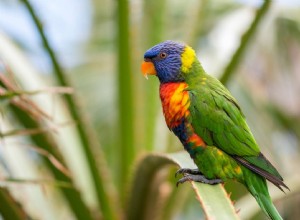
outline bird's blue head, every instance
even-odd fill
[[[150,75],[156,75],[159,79],[161,83],[172,82],[179,82],[184,81],[185,74],[189,72],[191,68],[193,63],[196,59],[195,51],[190,47],[182,43],[169,40],[156,45],[145,52],[144,57],[144,61],[142,65],[142,71],[145,76]]]

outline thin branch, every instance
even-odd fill
[[[36,95],[44,93],[49,93],[60,94],[58,93],[65,94],[70,94],[74,91],[73,90],[72,88],[58,87],[51,87],[43,89],[37,90],[27,91],[23,90],[11,91],[4,91],[0,86],[0,100],[2,100],[12,98],[17,96],[28,95],[33,96],[31,95]]]
[[[50,185],[56,187],[72,188],[75,187],[71,184],[67,182],[60,181],[49,179],[30,179],[12,178],[0,178],[0,185],[8,187],[21,184],[25,184],[40,185],[44,186],[45,185]]]
[[[254,19],[248,30],[244,33],[241,39],[240,45],[236,51],[233,55],[231,60],[225,69],[224,72],[220,78],[220,80],[223,84],[227,84],[229,79],[234,73],[245,53],[248,46],[253,38],[254,37],[259,25],[262,21],[269,9],[271,4],[271,0],[265,0],[263,4],[259,10],[258,9]]]

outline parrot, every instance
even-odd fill
[[[283,188],[289,189],[279,172],[262,153],[247,123],[244,115],[237,101],[223,84],[216,78],[206,73],[196,55],[195,51],[188,45],[182,42],[167,40],[152,47],[145,52],[141,68],[143,75],[148,79],[147,75],[154,75],[160,80],[159,93],[163,112],[167,126],[178,138],[198,169],[181,168],[175,173],[183,175],[176,185],[189,181],[199,182],[212,185],[223,183],[228,180],[234,180],[244,185],[256,200],[258,204],[266,215],[273,220],[278,220],[282,218],[273,204],[267,186],[267,179],[284,192]]]

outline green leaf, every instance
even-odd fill
[[[10,40],[6,38],[2,35],[0,35],[0,54],[3,58],[12,71],[12,72],[16,74],[16,78],[22,83],[22,87],[25,87],[25,89],[38,81],[35,72],[34,68],[31,67],[29,63],[20,51],[15,46]],[[73,180],[60,171],[48,159],[44,161],[46,165],[52,173],[55,179],[60,182],[64,182],[72,185],[72,188],[59,188],[64,196],[75,216],[79,219],[92,219],[91,213],[89,209],[83,200],[80,192],[75,185]],[[54,156],[61,164],[66,165],[62,155],[58,148],[58,144],[55,140],[55,136],[51,136],[45,133],[38,133],[40,134],[31,135],[30,137],[32,141],[35,145],[40,147],[47,152]],[[10,108],[9,110],[13,113],[15,117],[23,126],[26,129],[32,130],[33,129],[42,129],[41,122],[38,117],[31,117],[26,110],[15,104],[11,103],[9,106]],[[40,101],[38,105],[40,108],[43,104]]]
[[[17,203],[13,197],[12,197],[7,189],[3,187],[0,187],[0,204],[1,204],[0,208],[0,212],[3,218],[6,219],[11,219],[18,220],[29,219],[26,213],[23,209],[21,205]]]
[[[196,168],[186,152],[178,152],[180,153],[164,154],[151,154],[144,157],[139,163],[133,180],[131,196],[129,199],[129,205],[127,215],[127,219],[145,219],[149,214],[146,210],[156,211],[151,209],[153,206],[153,201],[149,203],[149,199],[151,196],[151,188],[154,183],[155,175],[164,167],[168,165],[177,165],[182,168]],[[192,182],[191,185],[202,208],[208,220],[209,219],[239,219],[239,218],[232,203],[223,186],[219,184],[214,186]],[[176,183],[174,178],[174,180],[174,186]]]
[[[105,165],[107,163],[101,163],[101,170],[99,167],[94,156],[95,152],[94,153],[95,149],[101,149],[96,140],[95,135],[90,127],[88,122],[81,111],[80,106],[78,102],[78,98],[74,95],[65,95],[64,98],[70,114],[73,120],[77,122],[76,130],[78,134],[81,144],[82,150],[86,158],[86,160],[92,179],[93,186],[95,190],[97,199],[103,215],[105,219],[109,219],[109,220],[117,218],[116,208],[110,202],[110,195],[108,195],[105,184],[108,178],[104,177],[107,172]],[[49,42],[45,33],[41,22],[36,14],[34,9],[28,0],[22,0],[33,21],[35,26],[42,41],[46,51],[51,61],[54,70],[54,74],[60,86],[72,87],[67,76],[64,71],[59,62]],[[104,161],[104,157],[101,155],[101,160]],[[98,150],[98,154],[103,153],[99,150]],[[75,212],[78,213],[78,218],[80,218],[78,211]]]
[[[164,22],[166,18],[166,0],[162,0],[160,1],[145,1],[143,7],[144,11],[143,16],[143,31],[142,35],[144,43],[145,48],[143,48],[144,51],[150,47],[160,42],[164,39]],[[158,110],[160,110],[160,105],[158,97],[158,89],[159,85],[156,80],[146,80],[142,79],[144,93],[143,98],[148,101],[144,103],[144,115],[145,135],[143,144],[146,150],[152,151],[154,147],[155,137],[155,129],[156,123],[152,123],[157,119]],[[155,13],[154,17],[151,16]],[[149,19],[150,16],[153,19]]]
[[[192,182],[192,186],[207,218],[208,219],[220,219],[224,220],[228,219],[239,219],[234,207],[227,193],[222,185],[220,184],[213,186],[211,185]],[[197,168],[187,154],[188,153],[182,152],[184,153],[174,153],[167,156],[182,168]]]
[[[118,89],[118,109],[119,125],[118,123],[119,130],[118,137],[119,135],[119,140],[117,144],[120,147],[116,150],[120,152],[119,157],[120,164],[119,162],[120,175],[118,175],[118,179],[119,187],[121,194],[121,198],[123,202],[124,200],[128,178],[129,168],[133,161],[135,156],[134,123],[135,119],[134,115],[133,94],[133,76],[131,70],[131,54],[129,28],[129,1],[119,0],[117,4],[117,24],[118,36],[117,40],[118,50],[117,52],[118,62],[117,61],[118,67],[117,79]]]
[[[252,23],[248,29],[243,35],[241,38],[240,44],[238,48],[233,55],[220,78],[220,80],[223,84],[227,84],[229,80],[229,79],[233,74],[236,69],[241,63],[241,61],[244,55],[247,51],[247,49],[251,41],[255,35],[259,26],[260,23],[264,20],[265,16],[269,10],[271,4],[271,0],[265,0],[261,7],[257,10],[256,15]]]

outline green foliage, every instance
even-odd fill
[[[229,78],[234,72],[241,60],[244,54],[245,53],[250,40],[252,39],[255,34],[255,33],[269,8],[271,4],[271,0],[265,0],[262,6],[257,12],[255,18],[249,28],[244,34],[241,38],[241,40],[240,44],[238,48],[231,59],[231,60],[225,69],[223,74],[220,79],[220,80],[223,84],[227,84],[227,82]]]
[[[127,219],[148,219],[153,211],[147,208],[153,206],[157,200],[158,196],[153,197],[151,188],[157,188],[157,183],[155,180],[155,175],[167,165],[176,165],[182,168],[197,168],[191,161],[189,155],[185,152],[177,152],[179,153],[165,154],[151,154],[144,157],[139,164],[132,185],[132,190],[136,193],[131,195],[127,215]],[[192,189],[193,187],[197,199],[200,203],[208,219],[239,219],[230,199],[223,187],[220,185],[213,186],[204,184],[194,183],[192,181]],[[211,205],[217,201],[218,201],[215,205]]]
[[[26,213],[24,211],[20,205],[18,204],[17,203],[14,198],[10,195],[9,191],[5,188],[1,187],[0,190],[0,201],[2,205],[1,204],[0,211],[2,216],[6,219],[13,219],[17,220],[26,219],[27,217]]]

